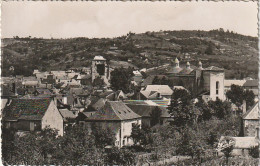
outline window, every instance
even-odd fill
[[[217,81],[216,84],[216,95],[220,94],[219,93],[219,81]]]
[[[103,64],[97,64],[97,71],[99,75],[104,75],[105,73],[105,65]]]
[[[125,140],[123,140],[123,147],[125,144]]]

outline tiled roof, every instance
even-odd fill
[[[104,106],[106,102],[106,100],[102,98],[100,98],[96,103],[91,106],[96,110],[98,110]]]
[[[8,119],[12,119],[16,120],[18,119],[37,120],[41,120],[48,108],[50,104],[51,100],[50,98],[47,98],[43,99],[13,99],[10,104],[11,105],[6,106],[3,112],[3,114],[4,118]]]
[[[67,109],[59,109],[59,111],[64,119],[66,120],[69,119],[75,119],[76,117],[72,112]]]
[[[243,115],[243,119],[246,120],[258,120],[259,118],[259,107],[258,109],[259,105],[258,107],[258,101],[252,108]]]
[[[147,85],[147,86],[144,91],[156,91],[160,93],[162,95],[172,95],[173,91],[168,85]]]
[[[187,68],[185,68],[178,73],[180,74],[185,74],[183,75],[189,74],[195,69]]]
[[[140,91],[141,94],[147,99],[157,99],[158,95],[158,92],[154,91]]]
[[[203,69],[205,70],[218,71],[224,71],[224,69],[222,68],[217,67],[213,66],[211,66]]]
[[[258,80],[246,80],[246,81],[243,85],[244,87],[249,86],[254,86],[258,87],[258,82],[259,84]]]
[[[163,107],[158,106],[144,105],[127,104],[126,104],[127,106],[137,114],[143,117],[150,117],[153,110],[156,110],[161,111],[161,117],[170,117],[170,114],[169,114],[167,109]]]
[[[236,85],[243,86],[243,84],[247,81],[245,80],[226,80],[225,78],[224,82],[224,86],[227,87],[231,87],[232,84]]]
[[[124,100],[124,103],[131,104],[145,104],[147,103],[143,100]]]
[[[39,88],[36,89],[36,90],[39,94],[43,94],[50,95],[52,94],[49,89]]]
[[[155,103],[159,106],[165,107],[169,107],[168,106],[170,102],[170,100],[150,100]]]
[[[106,102],[105,106],[94,114],[85,120],[88,120],[86,121],[91,120],[89,121],[98,120],[96,121],[103,120],[128,120],[132,119],[141,118],[140,116],[135,113],[128,107],[122,102],[120,101],[110,101]]]

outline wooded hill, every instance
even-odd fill
[[[91,38],[49,39],[26,37],[28,38],[20,38],[17,36],[13,38],[6,38],[2,40],[2,76],[8,76],[10,66],[14,66],[16,75],[31,75],[34,69],[38,69],[42,71],[55,70],[63,70],[71,68],[84,67],[89,67],[94,56],[101,55],[109,60],[113,60],[113,66],[119,66],[124,63],[131,65],[132,64],[140,68],[147,68],[162,65],[171,62],[177,57],[185,64],[187,60],[193,65],[197,66],[198,61],[201,60],[204,68],[211,65],[225,68],[227,78],[235,78],[239,79],[245,77],[257,78],[258,68],[258,41],[257,37],[244,36],[230,31],[225,31],[221,28],[217,30],[205,31],[171,31],[149,32],[138,34],[129,32],[127,35],[114,38]]]

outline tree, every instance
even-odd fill
[[[244,93],[244,99],[246,102],[246,108],[248,109],[255,104],[255,100],[253,99],[255,99],[255,95],[254,95],[253,91],[249,90],[246,90]]]
[[[206,120],[210,120],[213,115],[213,111],[204,100],[200,98],[196,104],[195,105],[200,111],[201,112],[201,116],[199,117],[199,121],[204,120],[204,121]]]
[[[141,125],[137,124],[133,124],[133,125],[130,137],[132,138],[135,146],[139,144],[139,145],[143,145],[146,146],[150,144],[152,144],[152,140],[151,131],[149,127],[144,125],[143,125],[141,129]]]
[[[115,134],[110,127],[102,128],[102,126],[96,123],[92,123],[91,127],[92,135],[94,136],[95,140],[95,145],[98,147],[103,148],[108,145],[114,145],[115,141],[116,137],[115,139]]]
[[[122,90],[125,93],[127,93],[131,91],[130,87],[131,83],[131,79],[134,75],[133,74],[133,69],[130,68],[126,69],[122,68],[115,68],[111,73],[111,79],[110,81],[112,89],[116,91],[118,90]]]
[[[136,158],[135,154],[131,151],[127,149],[118,149],[117,147],[113,147],[106,155],[105,157],[105,161],[106,165],[135,165],[136,163],[135,157]]]
[[[230,114],[231,112],[231,106],[229,102],[228,101],[224,101],[224,102],[219,99],[216,99],[216,101],[209,101],[208,103],[209,107],[213,110],[213,115],[218,118],[220,119],[224,119],[225,116]]]
[[[158,76],[155,76],[152,82],[153,85],[159,85],[160,84],[160,80],[159,80]]]
[[[223,152],[226,158],[226,163],[228,166],[228,160],[230,156],[231,158],[231,152],[233,151],[235,143],[235,140],[231,137],[223,137],[225,138],[221,139],[218,145],[218,149],[217,147],[218,151],[219,151]]]
[[[254,158],[259,158],[259,146],[253,146],[255,147],[251,147],[249,150],[249,155],[253,157]]]
[[[141,126],[138,124],[134,123],[132,127],[132,129],[130,137],[133,139],[134,145],[136,145],[141,142],[143,135],[142,137],[142,133]]]
[[[158,109],[160,108],[155,108],[157,109],[153,109],[151,113],[150,112],[151,122],[150,120],[151,127],[159,123],[160,123],[161,114],[162,114],[160,110]]]
[[[205,52],[205,54],[210,55],[214,54],[213,53],[214,47],[213,49],[213,44],[209,44],[206,49]]]
[[[243,103],[244,95],[244,91],[242,87],[237,85],[232,84],[231,87],[232,88],[228,91],[226,93],[227,98],[238,107],[240,107]]]
[[[246,101],[246,105],[247,109],[252,106],[253,106],[255,102],[254,100],[255,96],[253,92],[254,91],[248,90],[244,90],[242,86],[232,84],[231,87],[231,88],[226,94],[227,98],[239,108],[240,108],[243,103],[244,99]]]
[[[96,77],[93,81],[93,86],[100,88],[103,86],[104,86],[104,80],[100,77]]]
[[[193,122],[194,110],[194,105],[192,102],[190,93],[185,90],[181,89],[175,89],[173,93],[171,103],[169,107],[169,113],[174,117],[174,121],[172,123],[174,126],[179,127],[185,127],[185,126],[190,124]]]

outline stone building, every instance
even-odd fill
[[[106,59],[102,56],[95,56],[93,60],[92,61],[91,71],[92,79],[92,83],[93,83],[95,79],[99,77],[104,80],[104,83],[108,85],[109,85],[110,74],[109,70],[109,66]]]
[[[66,124],[71,116],[69,117],[66,115],[72,115],[63,110],[59,111],[51,98],[35,98],[31,99],[23,98],[18,99],[12,99],[6,106],[3,110],[3,126],[6,128],[11,128],[16,131],[39,131],[47,127],[53,128],[58,130],[58,135],[63,135]]]
[[[115,133],[116,140],[115,142],[115,146],[120,147],[126,146],[133,145],[133,141],[130,137],[132,130],[133,124],[137,124],[141,125],[141,116],[140,116],[134,112],[127,106],[122,102],[120,101],[108,101],[103,108],[100,109],[95,113],[89,117],[85,119],[85,122],[82,121],[78,123],[84,123],[86,128],[90,131],[92,130],[92,125],[96,125],[104,129],[109,128]]]
[[[218,98],[222,100],[224,100],[224,80],[225,76],[224,69],[219,68],[214,66],[211,66],[207,68],[203,68],[201,62],[198,63],[198,67],[193,66],[192,67],[188,61],[185,66],[181,68],[179,60],[176,57],[174,67],[166,73],[171,82],[172,80],[173,86],[182,86],[187,89],[194,95],[196,96],[202,94],[203,99],[207,101],[211,100],[215,100]]]
[[[255,133],[258,133],[259,127],[259,110],[258,101],[252,108],[243,115],[243,124],[244,132],[244,136],[255,136]]]

